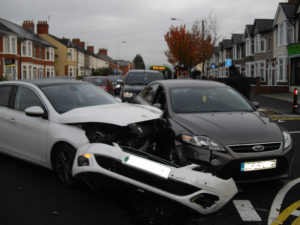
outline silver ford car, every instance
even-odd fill
[[[180,167],[176,165],[168,157],[173,150],[175,138],[170,135],[166,138],[169,129],[162,117],[162,111],[154,107],[121,103],[101,89],[89,83],[72,80],[56,80],[17,81],[0,82],[0,151],[4,153],[54,170],[63,183],[70,186],[75,184],[79,178],[92,185],[97,185],[98,177],[108,177],[160,195],[181,203],[203,214],[215,212],[230,200],[238,192],[233,179],[223,180],[209,173],[196,171],[194,165]]]

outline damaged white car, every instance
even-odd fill
[[[160,195],[185,205],[203,214],[215,212],[230,200],[238,192],[233,179],[226,180],[220,179],[208,173],[199,172],[196,165],[181,167],[177,166],[172,156],[174,143],[174,136],[162,116],[162,112],[158,109],[148,106],[135,105],[124,103],[120,103],[113,97],[101,89],[89,83],[69,80],[37,80],[33,81],[13,81],[0,83],[0,152],[55,170],[62,182],[68,185],[73,185],[79,177],[91,185],[99,185],[102,180],[97,178],[108,177]]]

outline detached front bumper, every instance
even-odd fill
[[[224,206],[237,192],[237,187],[232,179],[224,180],[207,173],[195,171],[196,165],[192,165],[184,167],[178,167],[170,163],[149,154],[134,150],[121,148],[116,143],[114,146],[103,144],[86,144],[78,150],[76,156],[73,167],[73,176],[79,176],[88,173],[97,173],[138,187],[176,201],[193,209],[203,214],[207,214],[215,212]]]

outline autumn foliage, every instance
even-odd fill
[[[210,58],[213,52],[214,44],[216,40],[216,30],[215,21],[208,22],[208,20],[196,21],[193,25],[189,31],[185,25],[179,26],[180,27],[171,26],[168,32],[164,36],[168,46],[168,50],[164,53],[167,57],[169,62],[174,65],[182,66],[189,70],[198,64]]]

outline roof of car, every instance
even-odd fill
[[[222,83],[214,81],[201,80],[197,80],[187,79],[185,80],[163,80],[155,81],[159,83],[160,83],[168,88],[181,87],[199,86],[219,87],[225,87],[226,85]]]
[[[39,87],[50,86],[57,84],[76,84],[83,83],[82,81],[80,81],[73,79],[57,79],[53,78],[55,79],[37,79],[27,80],[9,81],[5,81],[0,83],[3,84],[13,84],[26,83],[35,85]],[[88,82],[84,82],[85,83],[87,83]]]
[[[139,69],[135,69],[133,70],[129,70],[128,73],[161,73],[159,71],[155,70],[147,70]]]

